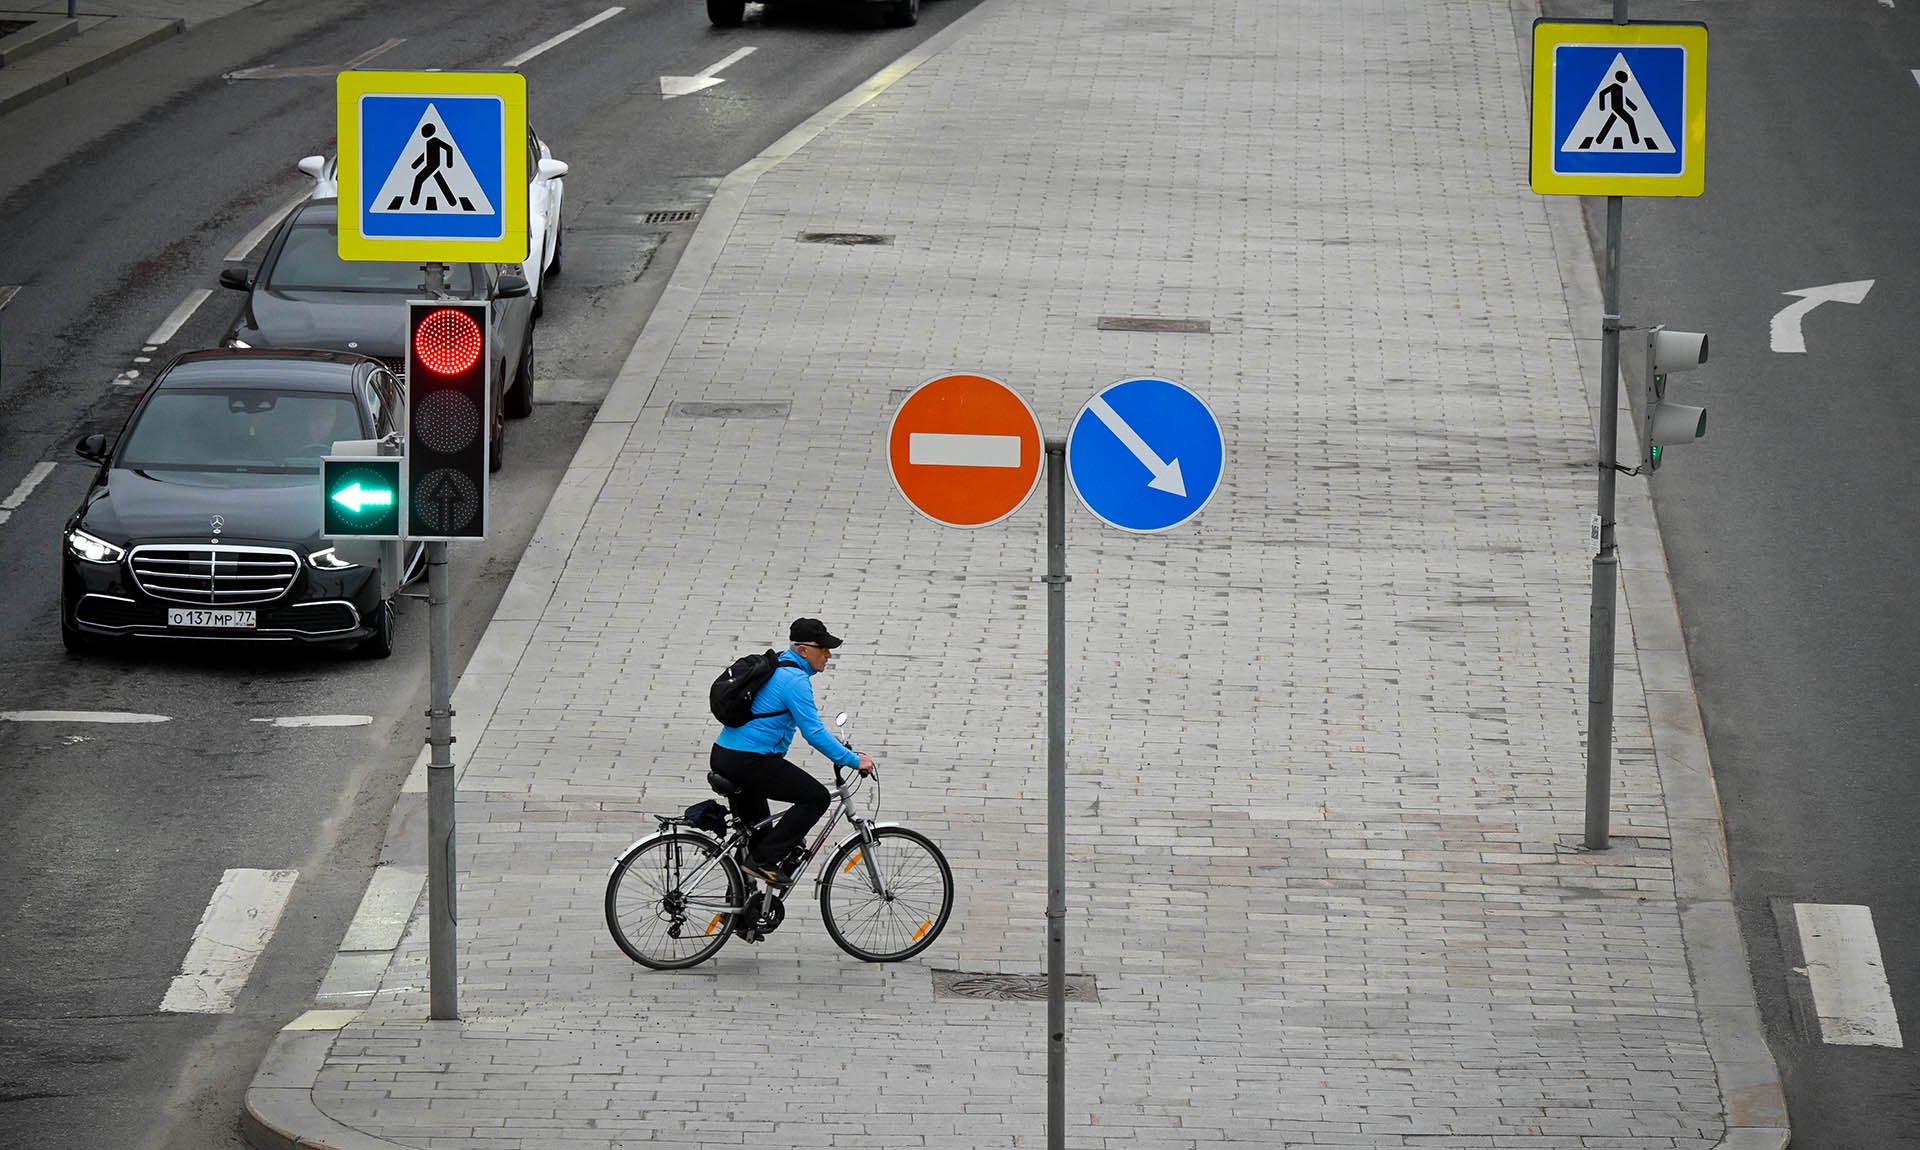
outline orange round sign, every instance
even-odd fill
[[[1005,384],[983,376],[959,374],[934,379],[917,388],[897,409],[889,434],[889,462],[898,491],[921,513],[945,525],[970,528],[989,525],[1014,513],[1036,489],[1045,452],[1038,420],[1024,399]]]

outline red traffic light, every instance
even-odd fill
[[[414,333],[414,353],[418,362],[438,375],[451,376],[470,370],[483,352],[483,336],[478,324],[464,311],[452,308],[442,308],[431,312],[419,320]]]

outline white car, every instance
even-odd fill
[[[564,177],[569,171],[568,164],[553,158],[550,149],[529,126],[527,135],[529,184],[528,208],[529,224],[529,255],[522,268],[534,299],[534,315],[540,315],[544,308],[544,280],[550,276],[558,276],[562,269],[562,204],[564,193]],[[337,198],[337,159],[315,155],[300,160],[297,167],[314,179],[313,199]]]

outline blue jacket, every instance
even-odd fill
[[[824,756],[843,767],[858,767],[859,755],[843,744],[827,729],[819,715],[810,679],[815,672],[802,656],[791,650],[781,654],[778,667],[756,696],[752,707],[755,713],[765,715],[736,728],[723,728],[715,743],[724,748],[751,753],[786,755],[797,729],[809,743]],[[779,714],[765,714],[779,709]]]

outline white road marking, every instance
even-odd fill
[[[1794,904],[1795,920],[1823,1041],[1829,1044],[1902,1047],[1902,1038],[1869,907],[1832,904]]]
[[[343,715],[320,715],[288,716],[268,718],[252,718],[251,722],[269,724],[277,728],[345,727],[370,725],[373,721],[370,715]]]
[[[515,68],[575,36],[609,19],[626,9],[616,6],[605,10],[594,17],[566,31],[503,63],[503,68]]]
[[[3,309],[20,290],[20,285],[10,285],[0,284],[0,309]]]
[[[273,934],[297,878],[297,870],[232,869],[225,872],[199,924],[179,975],[174,978],[159,1007],[160,1011],[182,1013],[225,1013],[231,1010],[254,965]]]
[[[1017,468],[1021,466],[1021,437],[1015,436],[927,433],[909,433],[909,463],[913,465]]]
[[[1863,301],[1876,281],[1869,279],[1788,291],[1781,294],[1801,297],[1798,301],[1779,311],[1772,319],[1770,327],[1771,350],[1777,353],[1805,353],[1806,349],[1802,329],[1802,320],[1806,314],[1821,303],[1830,302],[1857,304]]]
[[[170,717],[165,715],[118,712],[37,710],[0,712],[0,722],[15,722],[143,724],[170,722]]]
[[[0,500],[0,524],[4,524],[10,517],[12,511],[18,508],[38,485],[53,471],[56,465],[51,461],[41,461],[30,468],[27,474],[16,487],[4,500]]]
[[[663,100],[694,93],[724,82],[716,74],[755,51],[755,47],[747,46],[737,50],[728,56],[698,73],[691,76],[661,76],[660,81]]]
[[[168,342],[197,310],[212,295],[212,290],[203,288],[192,291],[145,341],[146,345],[157,347]]]
[[[311,197],[311,188],[286,203],[241,239],[222,259],[228,263],[245,260],[259,243],[276,228],[292,211]]]

